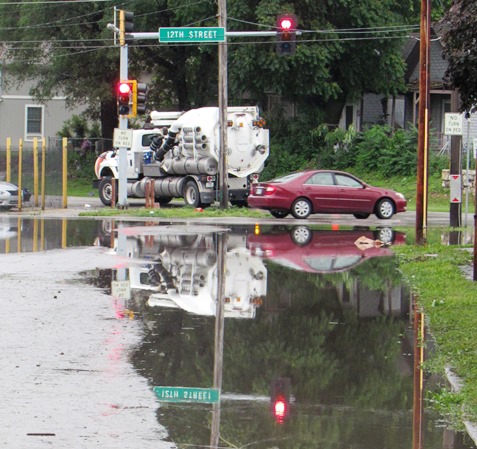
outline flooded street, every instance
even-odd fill
[[[425,407],[421,420],[416,410],[415,351],[412,298],[400,278],[391,246],[406,243],[406,234],[389,228],[246,225],[209,225],[81,219],[70,220],[3,217],[0,223],[0,270],[3,323],[0,329],[2,407],[0,413],[0,448],[146,448],[199,447],[302,448],[470,449],[476,447],[467,435],[446,430],[442,418]],[[440,380],[424,376],[424,390],[434,389]]]

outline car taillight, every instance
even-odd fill
[[[271,186],[270,185],[266,187],[265,191],[265,195],[271,195],[275,193],[277,189],[275,188],[277,187]]]

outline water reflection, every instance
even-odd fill
[[[116,269],[85,273],[85,281],[93,282],[113,297],[118,319],[127,318],[142,323],[143,337],[129,357],[136,372],[147,379],[149,386],[177,386],[203,388],[219,387],[222,399],[215,405],[196,403],[157,403],[157,421],[168,430],[162,438],[180,447],[191,446],[279,448],[284,447],[386,447],[392,449],[415,447],[414,402],[414,334],[409,313],[412,309],[409,292],[403,287],[390,246],[404,242],[404,235],[389,228],[330,230],[323,229],[249,226],[227,228],[153,224],[83,220],[67,221],[11,220],[2,229],[5,238],[0,240],[2,252],[20,252],[69,246],[102,245],[117,261]],[[460,434],[447,446],[448,436],[441,426],[439,417],[427,411],[419,428],[419,448],[469,448],[473,445]],[[275,379],[287,379],[290,394],[286,398],[288,413],[278,421],[271,404]],[[372,243],[366,248],[355,244],[363,236]]]
[[[306,228],[256,228],[226,233],[227,239],[222,242],[223,231],[202,234],[198,227],[191,233],[166,235],[169,230],[148,228],[120,229],[113,250],[120,254],[121,234],[130,262],[128,266],[133,307],[146,323],[146,336],[132,357],[135,367],[154,386],[178,386],[205,388],[221,385],[221,401],[217,404],[160,403],[158,419],[169,431],[168,439],[179,445],[289,447],[290,441],[298,447],[339,446],[410,448],[413,444],[413,338],[409,319],[410,293],[402,286],[389,245],[404,242],[404,235],[386,230],[388,240],[384,243],[378,230],[323,231]],[[274,382],[277,378],[289,381],[288,413],[279,419],[271,406]],[[418,447],[442,447],[442,433],[429,415]],[[310,261],[328,257],[335,258],[359,256],[359,263],[349,263],[349,270],[323,269]],[[249,314],[226,313],[232,296],[235,304],[251,306],[256,298],[262,299]],[[375,243],[364,249],[355,244],[361,236]],[[221,310],[219,298],[223,287],[224,306]],[[225,284],[220,288],[220,272],[224,273]],[[238,316],[250,318],[246,320],[226,319]],[[222,253],[225,267],[218,263]]]

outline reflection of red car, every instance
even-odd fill
[[[401,232],[396,232],[389,228],[380,228],[373,230],[366,228],[360,228],[342,231],[313,230],[306,226],[296,226],[290,229],[281,227],[273,229],[268,233],[247,236],[247,246],[252,255],[259,256],[265,259],[271,260],[279,264],[296,270],[314,273],[322,273],[347,271],[365,260],[373,257],[388,256],[394,254],[388,245],[405,243],[405,234]],[[365,248],[360,247],[355,243],[361,236],[377,242]]]

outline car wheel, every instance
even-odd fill
[[[291,237],[293,242],[294,243],[298,246],[306,246],[311,240],[312,236],[312,232],[309,227],[305,226],[296,226],[292,229],[291,233]]]
[[[106,206],[111,206],[112,202],[113,190],[112,181],[113,183],[113,178],[108,176],[103,178],[102,178],[99,184],[99,197],[102,203]],[[118,197],[117,195],[118,193],[116,189],[116,201]]]
[[[197,185],[194,181],[190,181],[185,185],[183,197],[184,197],[185,204],[194,208],[196,208],[201,207],[200,196],[200,194],[199,189]]]
[[[384,228],[380,228],[376,229],[375,233],[375,239],[379,240],[385,244],[392,244],[394,240],[394,232],[392,228],[386,227],[382,227]]]
[[[382,199],[377,203],[375,215],[380,219],[390,219],[394,214],[394,209],[395,211],[394,203],[389,199],[386,198]]]
[[[273,217],[281,219],[281,218],[285,218],[289,213],[288,211],[276,210],[270,210],[270,213]]]
[[[306,219],[311,213],[312,209],[310,201],[305,198],[299,198],[293,203],[292,207],[291,212],[294,217],[298,219]]]
[[[368,213],[356,213],[352,215],[357,219],[366,219],[371,215]]]

